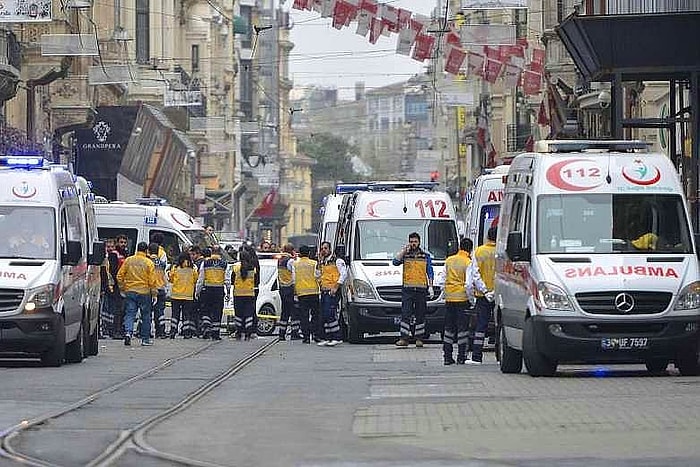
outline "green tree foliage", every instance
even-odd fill
[[[339,181],[348,182],[357,181],[358,177],[352,169],[351,157],[352,153],[356,153],[355,148],[349,144],[343,139],[327,133],[315,134],[299,142],[298,150],[305,155],[318,161],[312,168],[312,175],[315,185],[322,181],[334,183]]]

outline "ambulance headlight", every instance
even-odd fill
[[[700,308],[700,282],[693,282],[682,289],[678,297],[674,308],[677,310],[687,310]]]
[[[559,287],[553,284],[545,282],[540,282],[538,285],[538,292],[539,300],[544,307],[545,308],[553,310],[568,311],[572,311],[573,307],[566,293]]]
[[[363,299],[374,299],[375,295],[372,288],[370,284],[362,280],[358,279],[354,279],[352,282],[352,289],[356,298]]]
[[[29,290],[27,294],[28,299],[25,305],[25,311],[32,312],[36,310],[36,309],[49,307],[53,305],[55,296],[55,286],[52,284],[48,284],[43,286]]]

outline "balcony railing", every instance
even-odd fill
[[[525,150],[525,148],[528,138],[534,134],[534,126],[527,124],[509,124],[506,129],[507,131],[507,152],[515,152]]]

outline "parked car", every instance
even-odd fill
[[[259,292],[256,304],[256,311],[258,318],[257,335],[272,335],[275,331],[276,326],[281,314],[281,300],[279,292],[279,286],[277,270],[277,259],[269,258],[271,259],[260,259],[260,281]],[[235,315],[235,311],[233,305],[233,299],[225,305],[222,323],[223,328],[230,333],[234,332],[234,328],[233,319]]]

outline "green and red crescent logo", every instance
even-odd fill
[[[658,167],[653,166],[651,169],[640,159],[635,159],[631,164],[622,168],[622,176],[631,183],[643,186],[649,186],[658,182],[661,177],[661,173]]]
[[[19,198],[26,199],[31,198],[37,194],[37,190],[36,187],[30,186],[26,181],[22,181],[19,185],[13,186],[11,192],[12,190],[13,195]]]

